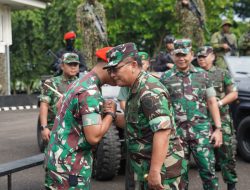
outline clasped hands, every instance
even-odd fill
[[[104,101],[103,108],[103,113],[104,115],[108,113],[113,113],[115,116],[116,112],[117,106],[114,100],[108,99]]]

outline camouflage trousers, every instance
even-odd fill
[[[91,70],[97,63],[97,58],[95,54],[96,50],[102,46],[102,43],[96,33],[95,35],[92,30],[85,30],[83,33],[83,51],[85,58],[87,67]]]
[[[233,143],[235,139],[233,138],[236,138],[232,135],[227,134],[223,133],[223,144],[220,148],[216,148],[215,151],[216,156],[218,159],[218,160],[221,170],[224,182],[229,184],[236,183],[237,183],[238,179],[237,180],[236,168],[235,149]]]
[[[171,179],[168,179],[166,184],[164,180],[163,187],[164,185],[164,190],[178,190],[180,189],[179,186],[181,180],[181,176],[179,176],[179,177]],[[133,190],[150,190],[150,188],[149,188],[147,183],[146,182],[142,182],[136,181],[134,183],[135,186]]]
[[[183,146],[185,154],[185,157],[189,162],[191,153],[192,153],[193,156],[199,172],[203,185],[203,189],[206,190],[217,190],[218,188],[218,178],[216,177],[215,170],[215,160],[214,149],[210,142],[208,137],[204,138],[203,138],[192,140],[183,140],[182,146]],[[183,177],[184,189],[187,190],[189,181],[188,176],[188,172],[183,175]]]
[[[89,190],[90,188],[90,179],[87,179],[87,181],[84,177],[80,176],[76,176],[59,173],[49,170],[46,171],[45,180],[45,186],[46,190]]]
[[[129,157],[127,153],[126,165],[125,184],[125,190],[151,190],[151,188],[149,188],[147,181],[139,181],[135,180],[135,177],[134,172],[129,161]],[[164,190],[182,190],[183,188],[182,177],[181,175],[176,177],[171,178],[162,180],[162,185],[164,186]],[[186,171],[187,167],[186,162],[183,158],[182,165],[182,171]],[[181,168],[176,168],[176,170],[180,169]],[[162,178],[163,179],[163,175]]]
[[[187,24],[183,24],[183,25],[184,26],[180,27],[180,31],[181,35],[185,38],[191,38],[194,43],[195,48],[196,47],[199,47],[204,46],[205,42],[204,32],[202,28],[201,27],[200,28],[198,23],[196,23],[196,25],[191,24],[191,25],[188,26]]]
[[[132,176],[127,173],[128,166],[126,166],[126,175],[125,190],[150,190],[149,186],[148,188],[148,183],[145,181],[135,181]],[[175,178],[164,180],[163,182],[164,190],[181,190],[181,176]]]

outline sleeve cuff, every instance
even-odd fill
[[[101,115],[97,113],[89,113],[91,114],[86,114],[82,116],[82,119],[83,127],[91,125],[100,125],[102,120],[101,119]]]
[[[150,125],[152,131],[155,132],[159,130],[165,129],[169,129],[173,127],[171,121],[170,117],[168,116],[161,116],[157,117],[149,121],[149,125]]]

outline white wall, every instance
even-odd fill
[[[11,11],[10,7],[6,6],[0,5],[0,53],[5,53],[5,48],[6,44],[8,46],[12,45],[12,36],[11,19]]]

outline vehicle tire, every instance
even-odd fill
[[[240,123],[237,130],[237,135],[238,147],[238,151],[240,155],[245,161],[250,162],[250,116],[248,116],[244,118]]]
[[[37,141],[39,149],[41,152],[44,152],[46,145],[46,144],[43,140],[41,135],[40,120],[39,116],[38,115],[37,128]]]
[[[119,136],[118,131],[115,126],[111,126],[107,133],[105,135],[100,143],[99,143],[95,152],[94,158],[93,169],[93,177],[98,180],[110,180],[117,175],[120,166],[121,152],[121,143],[119,140]]]

